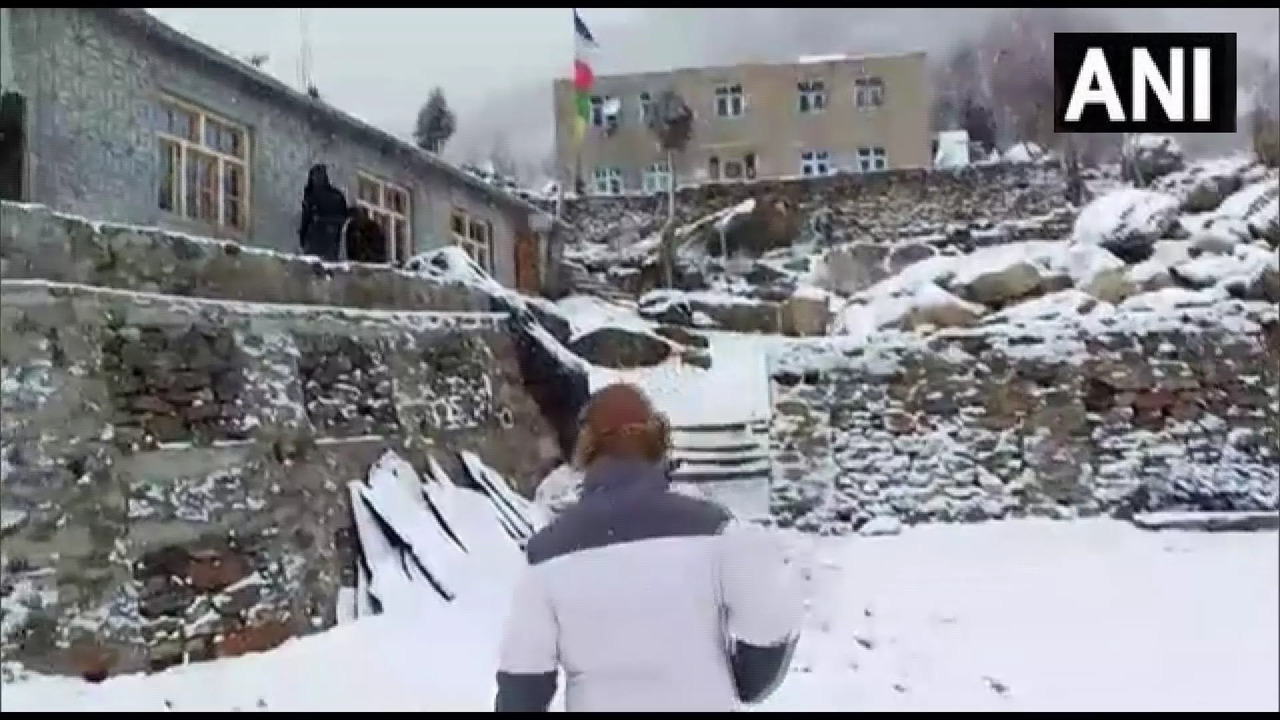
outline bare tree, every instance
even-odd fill
[[[675,204],[677,179],[675,155],[683,152],[692,138],[693,124],[693,111],[673,89],[668,89],[660,93],[649,114],[649,127],[657,139],[659,148],[664,151],[668,171],[667,204],[667,219],[661,231],[660,256],[665,286],[669,288],[674,287],[675,243]]]
[[[433,153],[439,154],[457,129],[456,115],[449,107],[441,87],[436,86],[431,91],[427,100],[419,111],[415,122],[414,137],[416,144],[421,148]]]
[[[518,164],[513,154],[505,135],[499,132],[495,136],[489,151],[488,156],[491,171],[503,179],[517,180],[520,175]]]

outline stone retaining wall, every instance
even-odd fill
[[[1280,492],[1280,324],[1275,306],[1229,302],[1212,307],[1116,318],[1107,325],[1012,331],[1007,327],[941,332],[925,342],[904,338],[842,351],[829,342],[804,344],[776,359],[773,368],[773,513],[781,524],[825,532],[847,532],[880,515],[910,521],[968,521],[1024,515],[1064,516],[1163,510],[1275,510]]]
[[[39,279],[169,295],[256,302],[399,310],[490,311],[489,298],[463,285],[439,283],[383,265],[349,264],[325,264],[312,259],[156,229],[91,221],[76,216],[54,213],[43,206],[4,202],[0,207],[0,277]]]
[[[1026,226],[1012,229],[1014,234],[1048,240],[1070,231],[1072,216],[1067,205],[1065,176],[1057,165],[1001,165],[976,166],[956,171],[897,170],[886,172],[743,182],[710,183],[678,190],[676,216],[681,225],[749,199],[783,206],[803,217],[806,230],[828,244],[852,241],[893,242],[905,238],[942,234],[935,243],[947,246],[947,233],[962,228],[979,231],[999,225],[1019,222]],[[656,231],[666,219],[666,195],[661,194],[571,198],[563,201],[562,216],[578,230],[579,240],[605,242],[629,231],[641,235]],[[1043,223],[1029,222],[1042,217]]]
[[[34,669],[92,676],[248,652],[333,625],[338,586],[353,583],[354,559],[346,483],[362,477],[379,453],[394,447],[420,466],[429,452],[448,465],[455,449],[471,449],[509,477],[528,484],[559,460],[555,436],[524,389],[506,316],[488,313],[404,313],[189,299],[11,278],[23,219],[12,220],[5,206],[5,264],[0,321],[4,413],[0,428],[3,559],[0,565],[0,651]],[[43,228],[74,228],[50,239],[65,260],[39,266],[61,276],[130,283],[150,266],[133,252],[146,231],[106,241],[82,234],[73,221],[59,219]],[[204,255],[171,264],[175,278],[150,273],[152,289],[170,291],[224,261]],[[246,279],[227,269],[225,285],[198,285],[202,291],[267,295],[281,290],[261,285],[293,260]],[[371,305],[409,297],[448,304],[440,295],[408,293],[353,279],[344,292],[369,289]],[[114,249],[115,269],[97,267],[92,257],[103,248]],[[300,281],[303,295],[324,286]],[[162,251],[207,248],[199,242]]]

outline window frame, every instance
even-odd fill
[[[625,186],[623,174],[621,168],[610,166],[598,166],[592,170],[592,194],[602,196],[621,196],[625,191]],[[611,187],[614,182],[618,185],[616,191]]]
[[[886,98],[886,84],[882,78],[878,76],[869,75],[854,79],[854,97],[855,107],[859,109],[868,109],[884,107]]]
[[[830,151],[811,149],[800,152],[801,168],[801,177],[824,177],[833,174],[834,168],[831,162]]]
[[[404,263],[416,254],[416,243],[413,232],[412,215],[413,200],[411,191],[407,187],[366,170],[357,170],[353,194],[355,205],[365,210],[371,220],[378,223],[382,229],[387,244],[386,255],[389,264],[395,265]],[[377,188],[379,199],[375,202],[364,198],[361,189],[361,183],[367,183]],[[391,206],[388,199],[397,193],[403,197],[403,209],[399,212]],[[405,257],[400,257],[401,242],[406,250]],[[401,226],[403,234],[393,231]],[[397,226],[395,220],[400,220],[403,225]],[[381,222],[385,216],[386,223]]]
[[[479,218],[462,208],[454,206],[451,211],[449,233],[454,245],[459,247],[491,277],[494,273],[494,254],[495,244],[493,223],[487,219]],[[484,231],[479,233],[482,237],[476,237],[478,231]]]
[[[817,115],[826,111],[828,104],[828,94],[823,80],[819,79],[797,81],[797,90],[798,94],[797,103],[798,114],[805,115]]]
[[[745,116],[747,103],[745,90],[740,82],[726,82],[716,84],[713,90],[713,107],[716,117],[727,119],[737,118]]]
[[[157,207],[163,212],[187,222],[192,222],[239,235],[246,235],[250,232],[252,203],[252,136],[247,125],[234,121],[194,103],[163,92],[153,99],[150,109],[154,114],[150,127],[156,139],[157,182],[156,195]],[[214,161],[216,179],[214,193],[216,212],[212,219],[190,214],[188,206],[188,167],[193,154],[206,156]],[[242,155],[236,155],[211,146],[206,140],[209,123],[239,134]],[[239,223],[227,223],[227,166],[239,169],[242,183],[239,198]],[[160,126],[158,113],[170,113],[175,110],[190,115],[195,122],[190,131],[196,138],[180,135]],[[172,173],[164,173],[165,153],[171,153]],[[167,183],[169,207],[165,207],[161,199]]]

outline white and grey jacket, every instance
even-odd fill
[[[535,536],[527,546],[528,565],[518,583],[502,642],[495,711],[546,712],[556,690],[557,671],[563,668],[566,678],[566,710],[573,712],[620,711],[730,711],[742,703],[758,703],[775,690],[787,672],[803,611],[798,589],[770,530],[737,522],[718,504],[670,491],[665,467],[605,460],[587,470],[581,499]]]

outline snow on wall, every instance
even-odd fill
[[[1275,510],[1280,489],[1280,326],[1275,305],[1227,301],[1203,308],[1135,310],[1100,321],[1085,319],[1037,326],[1011,325],[944,331],[924,340],[906,335],[887,335],[856,343],[836,340],[795,343],[772,359],[773,513],[780,523],[820,532],[847,532],[876,517],[891,516],[910,521],[970,521],[1021,515],[1123,514],[1151,510]]]
[[[0,653],[37,670],[92,675],[149,668],[270,648],[291,636],[332,626],[339,586],[353,586],[355,565],[347,482],[362,477],[377,456],[391,447],[422,468],[429,454],[456,466],[453,450],[471,450],[505,476],[528,483],[560,457],[554,434],[523,387],[506,313],[402,312],[309,305],[262,304],[192,298],[12,277],[3,280],[0,319],[3,415],[0,419],[1,501],[5,511],[0,571]]]

